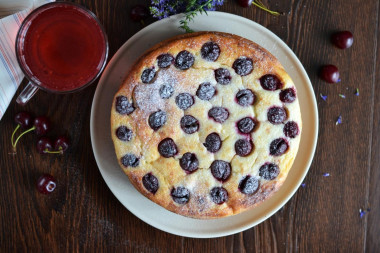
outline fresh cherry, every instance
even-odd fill
[[[246,8],[250,6],[251,6],[252,2],[252,0],[238,0],[239,5],[242,7]]]
[[[26,112],[20,112],[18,113],[17,113],[14,119],[15,121],[21,128],[26,129],[31,127],[32,123],[32,117],[30,113]]]
[[[52,193],[55,189],[57,184],[56,185],[56,181],[53,176],[52,176],[48,174],[44,174],[37,180],[37,184],[36,186],[38,191],[43,194],[48,194]]]
[[[52,151],[53,147],[52,143],[50,139],[46,137],[40,137],[42,138],[38,139],[36,147],[37,147],[37,151],[41,154],[44,154],[50,152],[48,151]]]
[[[54,144],[54,148],[55,150],[60,152],[61,154],[67,150],[70,145],[70,141],[69,141],[68,137],[64,136],[60,136],[55,140]]]
[[[326,66],[322,66],[322,67],[319,74],[322,79],[329,83],[335,83],[340,82],[340,78],[339,80],[340,75],[337,67],[333,65],[324,65]]]
[[[36,118],[35,118],[33,126],[35,129],[36,134],[42,136],[40,135],[45,135],[50,129],[50,122],[48,118],[44,116],[40,116]]]
[[[352,46],[353,42],[353,35],[351,32],[347,31],[341,31],[334,33],[331,37],[331,42],[336,46],[341,49],[346,49]]]
[[[143,22],[143,20],[149,17],[149,10],[146,6],[138,4],[139,5],[135,5],[131,10],[130,14],[130,18],[134,21],[139,22]]]

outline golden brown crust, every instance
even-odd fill
[[[285,107],[288,114],[288,121],[296,121],[301,132],[302,124],[298,100],[285,104],[278,99],[280,90],[272,91],[263,90],[258,79],[265,74],[273,74],[280,78],[285,88],[295,88],[294,84],[277,59],[267,51],[251,41],[235,35],[217,32],[200,32],[175,37],[160,43],[149,50],[135,63],[114,98],[111,115],[111,133],[118,162],[133,184],[142,194],[156,203],[173,212],[189,217],[207,219],[229,216],[254,207],[268,198],[282,185],[292,165],[299,146],[300,134],[294,138],[284,137],[283,124],[273,125],[267,119],[267,110],[274,105]],[[234,149],[235,140],[245,138],[236,129],[236,121],[247,116],[254,117],[260,122],[258,127],[250,136],[255,146],[253,152],[246,157],[237,156]],[[157,57],[168,52],[175,57],[181,50],[186,50],[195,56],[194,66],[187,70],[179,70],[172,64],[168,69],[160,69],[157,64]],[[210,172],[210,165],[215,159],[230,162],[232,170],[231,176],[223,183],[215,179]],[[179,159],[187,152],[195,153],[199,161],[199,169],[189,175],[179,166]],[[232,67],[234,61],[240,57],[248,57],[254,61],[254,69],[249,75],[243,76],[237,75]],[[162,139],[172,137],[178,148],[178,154],[170,158],[163,158],[156,148]],[[217,43],[220,48],[220,55],[215,62],[205,61],[199,53],[203,44],[210,41]],[[248,88],[255,92],[257,100],[253,106],[241,107],[235,101],[235,95],[239,90]],[[179,121],[185,115],[192,115],[200,121],[199,132],[186,135],[180,127]],[[246,175],[259,179],[260,186],[256,193],[251,195],[243,194],[239,189],[239,184]],[[280,156],[270,156],[269,151],[269,143],[275,138],[285,138],[289,144],[288,152]],[[208,110],[214,106],[223,106],[229,110],[230,116],[223,124],[217,123],[208,118]],[[207,135],[212,132],[218,133],[223,141],[221,149],[215,153],[209,153],[203,144]],[[217,90],[217,95],[208,101],[201,100],[195,95],[199,85],[204,82],[210,82]],[[274,180],[266,180],[259,176],[259,168],[266,163],[273,163],[279,166],[281,172]],[[161,128],[155,131],[148,124],[149,114],[163,109],[167,115],[167,121]],[[134,103],[136,109],[130,114],[121,114],[116,111],[116,98],[122,95]],[[170,194],[174,187],[183,186],[189,190],[190,196],[188,203],[180,204],[174,202]],[[181,92],[187,92],[193,95],[195,104],[185,111],[178,108],[174,99]],[[232,76],[231,84],[227,85],[216,84],[214,70],[221,67],[228,69]],[[215,187],[223,187],[228,193],[228,200],[222,204],[215,204],[210,196],[210,190]],[[153,194],[146,189],[141,178],[150,173],[156,177],[159,185],[157,192]],[[161,99],[158,92],[161,85],[170,82],[176,90],[170,99]],[[125,126],[134,133],[130,141],[119,140],[115,133],[119,126]],[[151,84],[142,84],[141,75],[146,68],[154,68],[156,76]],[[120,161],[125,154],[133,154],[140,159],[137,167],[125,166]]]

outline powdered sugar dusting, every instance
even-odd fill
[[[139,109],[145,113],[149,114],[156,111],[161,110],[165,110],[165,108],[167,101],[161,97],[160,92],[161,87],[166,85],[169,86],[174,87],[176,80],[174,73],[169,69],[167,70],[161,70],[157,72],[157,77],[152,84],[140,84],[136,86],[133,92],[134,100],[136,104],[138,109]]]

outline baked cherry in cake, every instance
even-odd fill
[[[234,35],[215,32],[200,32],[175,37],[156,45],[139,59],[130,70],[126,70],[126,78],[114,97],[111,114],[111,133],[118,162],[130,181],[141,194],[168,210],[184,216],[202,219],[209,219],[230,216],[254,208],[280,190],[296,156],[302,131],[302,123],[296,87],[277,59],[264,49],[251,41]]]

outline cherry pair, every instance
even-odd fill
[[[347,31],[339,31],[341,32],[334,33],[331,37],[331,42],[336,46],[341,49],[345,49],[351,47],[353,43],[353,35],[351,32]],[[326,65],[321,68],[320,73],[320,77],[324,80],[329,83],[335,83],[340,82],[340,76],[338,68],[334,65],[329,64],[331,65]]]

